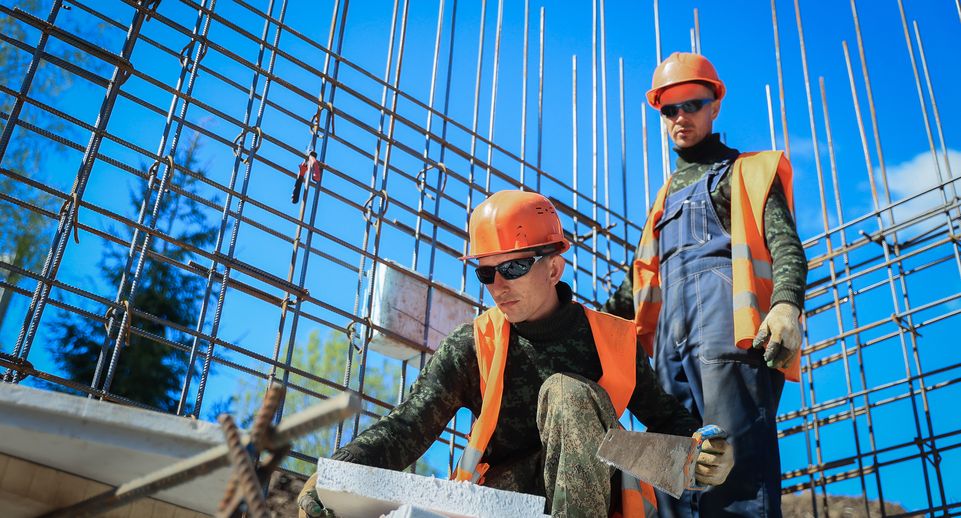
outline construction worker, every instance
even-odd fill
[[[405,469],[419,458],[444,429],[459,408],[469,408],[476,419],[453,478],[495,488],[546,496],[547,510],[557,516],[608,516],[609,509],[619,509],[623,516],[641,516],[653,508],[655,499],[652,487],[625,478],[595,456],[607,429],[618,424],[618,418],[627,408],[652,431],[689,436],[701,425],[679,402],[659,388],[646,357],[640,352],[633,322],[588,309],[572,300],[572,289],[560,279],[566,264],[561,255],[570,247],[552,203],[541,194],[519,191],[500,191],[475,208],[469,221],[470,253],[461,259],[477,259],[476,277],[486,286],[496,306],[453,331],[440,345],[415,382],[406,400],[334,454],[333,459],[397,470]],[[731,469],[732,454],[726,440],[715,439],[704,442],[717,456],[701,453],[696,471],[699,483],[721,484]],[[313,489],[312,477],[298,499],[303,516],[326,516]]]
[[[807,265],[792,215],[792,166],[781,152],[742,153],[723,144],[712,128],[726,90],[713,65],[700,54],[673,53],[656,68],[646,100],[660,112],[678,156],[675,171],[658,194],[646,222],[630,273],[603,309],[626,318],[634,318],[640,342],[653,357],[655,373],[663,389],[678,398],[698,419],[717,424],[729,432],[736,463],[727,481],[702,493],[687,491],[680,500],[658,492],[660,516],[780,516],[780,467],[775,417],[785,378],[798,381],[801,335],[799,317],[803,304]]]

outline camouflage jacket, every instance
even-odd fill
[[[764,208],[765,239],[772,256],[774,286],[771,303],[788,302],[803,310],[807,271],[807,263],[799,237],[780,182],[776,179]],[[669,195],[701,179],[714,164],[726,160],[734,160],[740,153],[720,142],[719,135],[715,133],[690,148],[678,150],[677,169],[672,173]],[[606,312],[632,319],[634,314],[632,275],[628,272],[623,282],[602,308]],[[726,172],[710,196],[722,225],[729,233],[731,226],[731,175]]]
[[[553,373],[573,373],[594,381],[602,377],[601,365],[583,307],[573,302],[570,286],[562,282],[557,287],[562,306],[552,315],[541,321],[512,324],[510,342],[505,370],[504,392],[498,423],[483,459],[492,466],[528,456],[542,447],[535,419],[539,390],[543,382]],[[407,399],[333,455],[334,459],[397,470],[403,469],[417,460],[440,434],[459,408],[466,407],[477,417],[482,403],[472,322],[458,327],[442,342],[413,385]],[[675,398],[665,393],[657,383],[645,353],[638,347],[636,386],[628,408],[651,431],[681,435],[691,435],[701,425]]]

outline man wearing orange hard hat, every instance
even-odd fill
[[[439,436],[459,408],[469,408],[476,418],[453,479],[546,497],[546,511],[556,516],[607,516],[640,517],[654,511],[654,488],[625,476],[595,456],[608,428],[618,425],[618,417],[627,409],[652,431],[689,436],[701,425],[678,401],[661,390],[639,345],[633,322],[586,308],[572,299],[572,289],[560,279],[566,266],[562,254],[570,248],[552,202],[540,194],[510,190],[497,192],[475,208],[469,222],[470,251],[462,260],[477,260],[476,274],[496,304],[475,319],[456,328],[441,344],[419,376],[406,400],[334,454],[333,459],[398,470],[413,464]],[[708,439],[698,459],[697,481],[702,484],[721,484],[730,470],[732,454],[725,439]],[[299,500],[302,516],[333,516],[322,508],[309,480]]]
[[[701,493],[686,491],[680,500],[658,492],[660,516],[780,516],[780,467],[775,416],[785,379],[799,380],[800,315],[803,305],[807,264],[793,219],[792,169],[782,152],[742,153],[725,145],[712,129],[727,89],[711,63],[699,54],[674,53],[657,66],[646,101],[660,112],[678,156],[675,171],[658,194],[646,222],[630,273],[603,310],[635,320],[638,336],[654,360],[655,373],[663,389],[678,398],[699,419],[719,425],[728,432],[736,463],[726,482]]]

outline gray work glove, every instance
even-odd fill
[[[764,358],[769,368],[784,368],[790,365],[799,352],[801,343],[801,332],[799,319],[800,309],[789,303],[779,303],[773,307],[762,322],[753,343],[754,348],[764,350]]]
[[[734,458],[733,445],[726,441],[727,433],[715,425],[708,425],[696,431],[693,435],[694,439],[701,441],[700,450],[697,458],[695,471],[696,489],[700,490],[709,485],[720,485],[725,482],[734,465]]]
[[[298,496],[297,503],[299,507],[298,518],[336,518],[334,511],[325,507],[320,501],[317,495],[315,487],[317,476],[315,472],[305,483],[303,488]]]

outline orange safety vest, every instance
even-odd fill
[[[792,168],[782,152],[768,151],[741,154],[731,167],[731,238],[735,346],[744,349],[751,348],[759,326],[769,310],[773,290],[772,259],[765,240],[763,214],[766,201],[775,178],[779,178],[789,209],[793,212]],[[649,355],[653,355],[654,336],[661,306],[658,242],[659,232],[653,228],[663,215],[669,182],[659,191],[644,228],[638,253],[633,266],[633,287],[635,307],[635,324],[640,341]],[[800,381],[800,354],[790,366],[780,369],[788,380]]]
[[[467,481],[481,484],[489,465],[480,461],[497,424],[503,393],[503,377],[509,343],[510,324],[500,310],[494,307],[474,319],[474,339],[480,374],[480,388],[482,395],[481,411],[471,430],[464,452],[453,475],[454,480]],[[591,310],[585,307],[585,312],[588,318],[601,364],[603,374],[598,384],[606,390],[618,415],[623,414],[633,394],[636,382],[636,332],[633,322],[611,315]],[[656,510],[656,501],[653,487],[622,472],[622,508],[619,515],[628,518],[645,516],[648,506]]]

